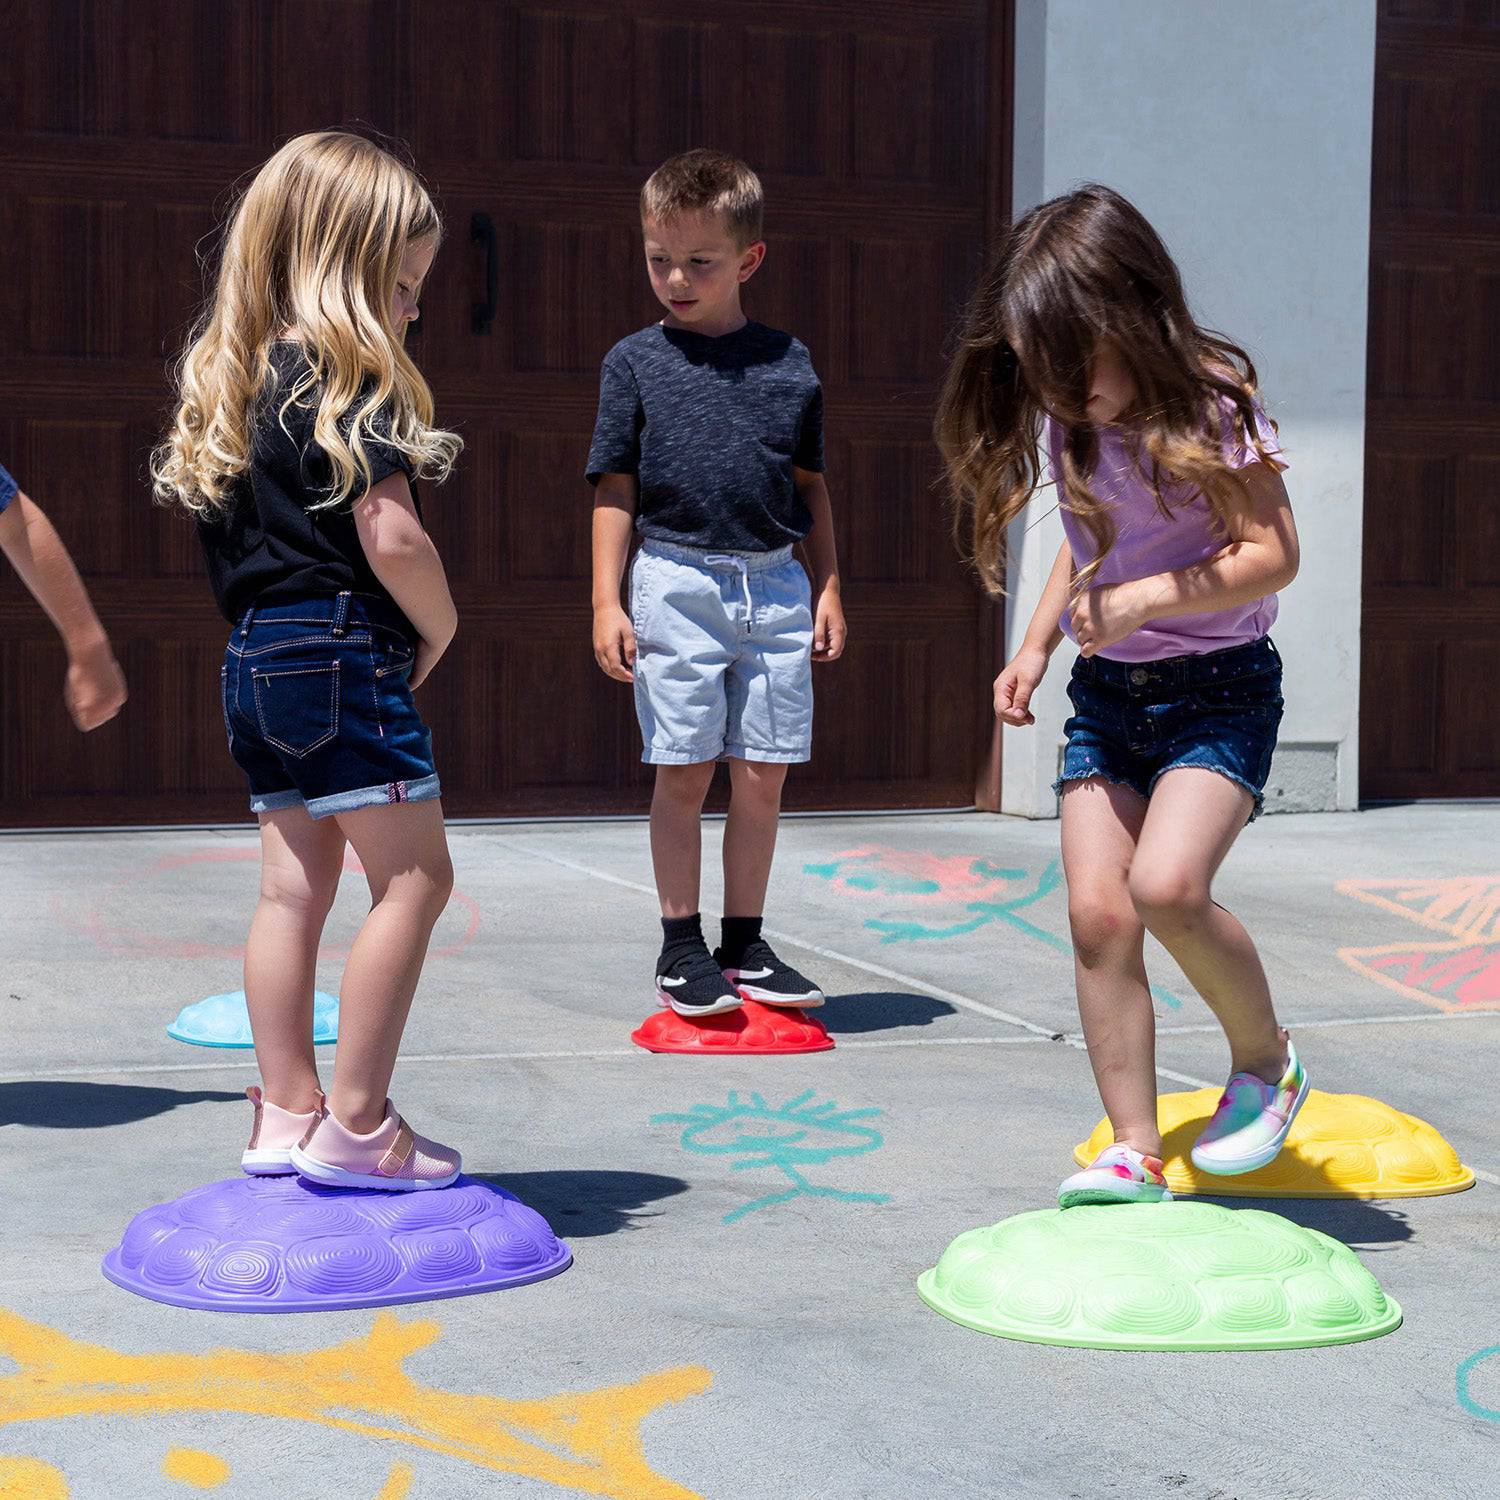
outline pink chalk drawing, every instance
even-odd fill
[[[1353,970],[1400,994],[1448,1012],[1500,1008],[1500,876],[1468,876],[1443,879],[1390,879],[1346,880],[1335,886],[1338,891],[1435,932],[1447,934],[1449,941],[1412,940],[1373,947],[1344,947],[1338,957]]]
[[[1062,887],[1063,879],[1059,861],[1053,860],[1035,877],[1024,869],[1005,868],[979,856],[951,856],[879,846],[864,846],[836,854],[830,862],[805,864],[804,872],[828,882],[838,893],[856,899],[881,901],[890,915],[866,918],[863,926],[880,934],[881,943],[947,940],[970,934],[992,923],[1001,923],[1059,953],[1072,954],[1071,941],[1020,914]],[[1180,1009],[1182,1001],[1161,986],[1151,985],[1151,995],[1170,1009]]]
[[[244,944],[224,944],[125,927],[108,914],[120,909],[122,893],[149,882],[161,882],[161,900],[157,909],[169,920],[173,908],[172,881],[179,871],[195,872],[205,865],[259,863],[261,856],[258,847],[205,849],[165,856],[146,867],[100,889],[91,904],[79,910],[60,893],[51,903],[54,917],[62,928],[91,938],[107,955],[125,957],[243,960]],[[468,947],[480,929],[480,911],[474,899],[462,891],[454,890],[449,911],[462,925],[461,932],[430,950],[429,958],[448,958]],[[321,946],[318,955],[320,962],[345,959],[353,945],[351,940]],[[365,870],[353,853],[346,850],[343,873],[363,875]],[[450,917],[444,916],[443,927],[450,925]],[[243,915],[248,923],[249,907]]]

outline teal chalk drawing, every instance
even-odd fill
[[[1020,915],[1063,885],[1060,861],[1051,861],[1032,885],[1027,870],[1001,867],[982,858],[954,857],[871,846],[844,852],[827,863],[806,863],[803,872],[829,882],[836,889],[856,897],[883,896],[921,909],[932,908],[932,920],[867,918],[863,926],[880,934],[881,943],[946,940],[967,935],[993,923],[999,922],[1062,954],[1072,954],[1071,942]],[[1152,997],[1170,1009],[1181,1009],[1181,1000],[1160,985],[1151,985]],[[956,907],[965,914],[962,918],[943,920],[944,908],[951,914]]]
[[[769,1104],[760,1093],[752,1093],[747,1101],[731,1090],[724,1105],[696,1104],[686,1112],[653,1115],[651,1124],[682,1124],[680,1143],[684,1150],[708,1156],[730,1157],[732,1171],[770,1169],[781,1172],[793,1184],[789,1189],[767,1194],[724,1215],[723,1222],[729,1224],[757,1210],[805,1196],[847,1203],[887,1203],[891,1195],[848,1191],[811,1183],[802,1169],[822,1165],[837,1158],[868,1154],[884,1144],[882,1133],[864,1122],[882,1114],[878,1107],[841,1111],[836,1101],[814,1102],[817,1092],[810,1090],[776,1107]]]
[[[1478,1351],[1461,1362],[1456,1371],[1456,1392],[1459,1405],[1470,1414],[1485,1420],[1500,1422],[1500,1410],[1485,1406],[1473,1398],[1470,1389],[1470,1375],[1476,1367],[1486,1360],[1500,1355],[1500,1345],[1495,1345]]]

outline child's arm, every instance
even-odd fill
[[[1043,678],[1052,654],[1063,637],[1060,621],[1068,600],[1073,573],[1073,561],[1069,545],[1065,539],[1059,550],[1042,594],[1020,646],[995,681],[994,705],[996,716],[1012,726],[1032,725],[1036,720],[1029,710],[1030,699]]]
[[[813,593],[815,598],[813,656],[815,661],[834,661],[842,654],[848,635],[842,604],[830,499],[823,474],[793,466],[794,483],[813,517],[813,525],[804,543],[812,574]]]
[[[76,726],[83,731],[93,730],[116,716],[127,697],[125,681],[110,644],[66,547],[45,514],[23,492],[17,492],[10,505],[0,512],[0,548],[56,628],[68,654],[69,664],[65,684],[65,702]]]
[[[373,572],[420,636],[409,684],[414,688],[421,684],[450,645],[457,629],[457,615],[441,558],[416,513],[406,474],[397,471],[378,481],[352,509],[360,544]]]
[[[631,621],[621,602],[621,587],[630,545],[637,499],[637,480],[633,474],[605,473],[599,476],[595,492],[592,534],[592,562],[593,646],[597,663],[608,676],[623,682],[632,682],[636,651],[636,640]]]
[[[1244,506],[1230,520],[1230,543],[1204,561],[1185,568],[1086,592],[1073,602],[1072,617],[1082,653],[1090,656],[1128,635],[1148,621],[1173,616],[1230,609],[1284,589],[1296,576],[1300,559],[1298,538],[1285,487],[1277,469],[1262,461],[1239,471],[1247,492]]]

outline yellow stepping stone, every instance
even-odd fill
[[[1218,1104],[1220,1090],[1206,1089],[1159,1096],[1158,1118],[1163,1134],[1166,1178],[1172,1193],[1226,1196],[1377,1199],[1441,1195],[1471,1188],[1476,1178],[1442,1136],[1429,1124],[1368,1096],[1311,1091],[1290,1132],[1286,1145],[1276,1160],[1257,1171],[1230,1177],[1201,1173],[1191,1164],[1190,1149]],[[1087,1165],[1114,1137],[1107,1118],[1074,1151],[1079,1165]]]

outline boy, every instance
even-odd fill
[[[807,351],[798,340],[745,318],[740,291],[764,259],[762,185],[748,165],[722,153],[696,149],[668,160],[647,181],[641,195],[642,230],[651,285],[667,313],[662,321],[622,340],[606,355],[587,477],[596,487],[593,529],[594,651],[605,673],[633,685],[646,762],[656,766],[650,841],[665,937],[656,969],[657,999],[684,1016],[707,1016],[737,1008],[743,996],[771,1005],[806,1007],[823,1003],[821,990],[782,961],[760,934],[786,768],[811,756],[811,660],[836,660],[845,641],[830,503],[823,476],[822,392]],[[723,840],[725,906],[720,947],[710,955],[700,918],[701,810],[717,762],[730,762],[731,802]],[[621,605],[621,584],[633,528],[644,540],[631,570],[629,613]],[[792,553],[804,541],[814,586]]]
[[[55,626],[67,652],[69,664],[64,686],[64,700],[77,729],[87,732],[114,718],[126,700],[125,682],[110,645],[65,546],[41,509],[19,490],[13,477],[0,465],[0,549]]]

